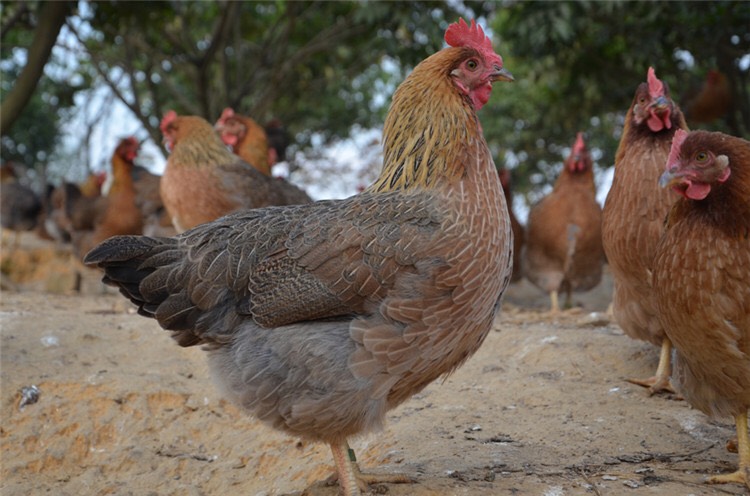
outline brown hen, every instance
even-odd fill
[[[215,129],[219,132],[222,140],[225,144],[232,147],[233,152],[245,161],[267,176],[271,176],[271,164],[269,160],[269,145],[266,131],[256,121],[249,117],[237,114],[230,108],[225,108],[215,125]]]
[[[421,62],[395,92],[384,128],[384,167],[378,180],[367,190],[348,199],[252,210],[233,214],[173,238],[119,237],[105,242],[89,254],[85,262],[103,267],[106,280],[138,305],[140,313],[157,319],[182,346],[205,344],[212,370],[228,396],[250,413],[289,434],[330,444],[344,494],[355,496],[370,478],[362,476],[350,459],[347,438],[382,427],[385,414],[436,379],[454,370],[475,352],[489,332],[511,273],[509,220],[499,179],[475,112],[489,100],[493,82],[512,79],[480,27],[462,22],[450,25],[444,37],[450,46]]]
[[[272,178],[263,174],[227,149],[214,129],[205,119],[197,116],[179,116],[171,110],[163,118],[161,128],[166,142],[171,150],[160,185],[162,199],[177,231],[181,232],[238,210],[276,205],[290,205],[308,203],[312,200],[300,189],[281,178]]]
[[[532,283],[550,295],[552,312],[559,311],[558,293],[563,292],[566,296],[565,307],[570,306],[572,291],[586,291],[598,285],[601,280],[604,257],[601,236],[601,208],[597,202],[591,157],[585,145],[582,133],[578,133],[576,140],[551,193],[545,197],[530,210],[527,225],[523,272]]]
[[[143,222],[142,214],[136,203],[136,191],[132,176],[135,165],[134,161],[137,156],[140,146],[136,138],[129,137],[121,140],[114,152],[112,158],[112,168],[113,180],[102,207],[102,212],[95,220],[92,230],[84,229],[76,229],[71,232],[72,242],[75,254],[79,257],[83,257],[93,246],[112,236],[130,234],[142,234]]]
[[[674,138],[666,170],[659,181],[664,186],[670,186],[682,196],[670,211],[664,235],[657,246],[654,262],[653,284],[660,323],[675,347],[674,377],[677,388],[691,405],[710,416],[734,416],[738,437],[739,471],[710,478],[713,483],[740,482],[750,487],[750,437],[748,433],[748,411],[750,407],[750,142],[728,135],[703,131],[686,132],[679,129]]]
[[[632,338],[647,341],[662,348],[656,374],[649,379],[628,379],[633,383],[649,388],[651,394],[661,391],[673,391],[669,382],[671,344],[658,320],[652,286],[652,269],[656,245],[663,231],[664,219],[675,198],[669,192],[658,187],[658,179],[666,162],[672,137],[677,129],[687,129],[683,114],[671,98],[668,86],[657,78],[653,68],[649,68],[646,82],[640,84],[625,118],[625,125],[615,159],[613,181],[604,206],[602,230],[604,248],[613,277],[614,287],[612,308],[616,321],[626,334]]]

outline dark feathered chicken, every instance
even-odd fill
[[[449,26],[445,38],[450,46],[420,63],[396,91],[384,128],[384,168],[378,181],[363,193],[344,200],[249,210],[195,228],[175,238],[116,237],[90,252],[85,262],[104,268],[106,282],[116,285],[138,306],[141,314],[155,318],[183,346],[204,344],[212,368],[227,395],[249,412],[273,426],[294,435],[330,444],[344,493],[357,495],[365,480],[347,454],[347,438],[381,427],[385,414],[437,378],[455,369],[477,350],[490,329],[511,274],[509,221],[501,186],[476,113],[489,99],[493,82],[512,79],[481,29],[462,22]]]
[[[16,232],[13,243],[15,247],[18,242],[18,231],[30,231],[35,228],[42,210],[42,203],[38,195],[30,188],[20,183],[11,163],[7,162],[2,165],[2,179],[0,183],[1,221],[2,227]]]

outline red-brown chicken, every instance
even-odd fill
[[[113,181],[106,197],[106,206],[101,217],[96,220],[93,230],[75,230],[71,234],[74,251],[78,257],[82,257],[95,245],[112,236],[128,234],[141,234],[143,227],[143,216],[136,203],[136,192],[132,177],[134,166],[134,161],[138,154],[140,145],[135,137],[129,137],[121,140],[114,152],[112,158],[112,167]]]
[[[525,235],[523,227],[514,214],[513,205],[513,199],[511,177],[510,169],[501,168],[498,172],[506,201],[513,237],[513,272],[511,282],[516,282],[522,278],[522,253]]]
[[[550,294],[552,312],[559,312],[558,293],[566,293],[566,306],[570,305],[572,291],[586,291],[598,285],[601,280],[604,255],[601,238],[601,208],[597,202],[591,156],[586,148],[582,133],[578,133],[576,140],[551,193],[532,208],[528,216],[525,251],[523,258],[523,273],[533,284]]]
[[[450,25],[444,37],[450,46],[421,62],[395,92],[384,128],[384,166],[378,181],[365,191],[348,199],[244,211],[198,227],[174,238],[120,237],[109,240],[88,255],[86,262],[105,268],[105,279],[138,305],[141,314],[153,317],[183,346],[206,344],[212,369],[227,394],[251,414],[293,435],[330,444],[344,494],[358,495],[365,480],[347,454],[349,437],[382,427],[385,414],[437,378],[455,369],[477,350],[490,329],[511,272],[509,220],[499,179],[475,112],[489,100],[493,82],[512,79],[480,27],[462,22]]]
[[[649,68],[646,82],[640,84],[625,118],[625,125],[615,159],[613,182],[604,205],[602,229],[604,248],[614,281],[613,310],[616,321],[626,334],[632,338],[647,341],[662,348],[656,374],[649,379],[628,379],[634,383],[648,388],[651,394],[661,391],[672,391],[669,380],[671,369],[670,363],[671,343],[665,335],[657,317],[652,285],[653,258],[657,242],[661,236],[666,215],[674,200],[673,195],[658,187],[658,179],[666,162],[672,137],[677,129],[687,129],[683,114],[671,98],[668,86],[657,78],[653,68]]]
[[[300,189],[281,178],[272,178],[261,173],[227,149],[212,126],[199,116],[179,116],[172,110],[162,120],[161,127],[165,139],[171,151],[160,185],[162,199],[176,229],[180,232],[238,210],[275,205],[291,205],[308,203],[312,200]]]
[[[256,121],[249,117],[237,114],[230,108],[225,108],[215,125],[215,129],[219,132],[222,140],[225,144],[232,147],[233,152],[245,161],[267,176],[271,176],[271,168],[273,164],[269,162],[269,144],[265,130]]]
[[[698,89],[696,93],[685,98],[683,105],[684,112],[686,120],[690,125],[703,124],[708,124],[727,115],[732,110],[733,98],[733,93],[729,80],[725,74],[717,70],[709,70],[703,85]]]
[[[750,142],[720,133],[678,130],[675,134],[665,172],[661,177],[661,186],[670,186],[682,196],[670,211],[664,234],[657,247],[653,267],[653,285],[660,322],[675,348],[674,376],[676,387],[690,404],[710,416],[734,416],[738,436],[739,470],[731,474],[711,477],[709,483],[740,482],[750,488],[750,436],[748,432],[748,411],[750,407]]]

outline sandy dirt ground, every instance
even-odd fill
[[[12,251],[4,237],[0,307],[1,462],[0,491],[3,495],[337,495],[337,488],[322,482],[334,469],[327,446],[298,441],[249,418],[220,398],[209,377],[202,351],[178,347],[154,321],[135,315],[128,301],[98,283],[99,273],[77,266],[66,251],[27,235],[21,238],[20,249]],[[596,290],[574,297],[578,306],[555,316],[546,312],[547,297],[525,282],[512,285],[490,335],[476,355],[453,375],[435,383],[389,414],[385,430],[352,441],[363,468],[379,473],[403,472],[417,480],[414,484],[374,486],[373,493],[395,495],[699,495],[748,494],[739,485],[709,486],[702,481],[709,475],[734,470],[738,459],[724,447],[735,432],[729,419],[714,421],[670,396],[648,396],[646,391],[625,381],[629,377],[647,377],[656,369],[657,349],[630,339],[605,314],[612,293],[609,276]],[[37,402],[21,406],[22,388],[35,385],[40,393]]]

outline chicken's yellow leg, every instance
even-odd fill
[[[658,366],[655,375],[647,379],[626,379],[630,382],[648,388],[650,395],[663,391],[675,393],[670,381],[671,371],[671,358],[672,344],[668,337],[664,337],[662,344]]]
[[[346,440],[342,443],[331,443],[331,447],[338,474],[338,478],[341,491],[344,496],[358,496],[363,492],[368,492],[368,484],[381,483],[413,483],[413,479],[403,474],[374,474],[362,473],[359,468],[353,448],[352,450]]]
[[[551,313],[555,313],[559,312],[558,291],[554,290],[550,292],[551,306]]]
[[[745,412],[736,416],[735,419],[738,441],[739,466],[737,471],[729,474],[714,476],[708,479],[707,482],[712,484],[735,483],[743,484],[750,489],[750,434],[748,430],[748,413]]]

